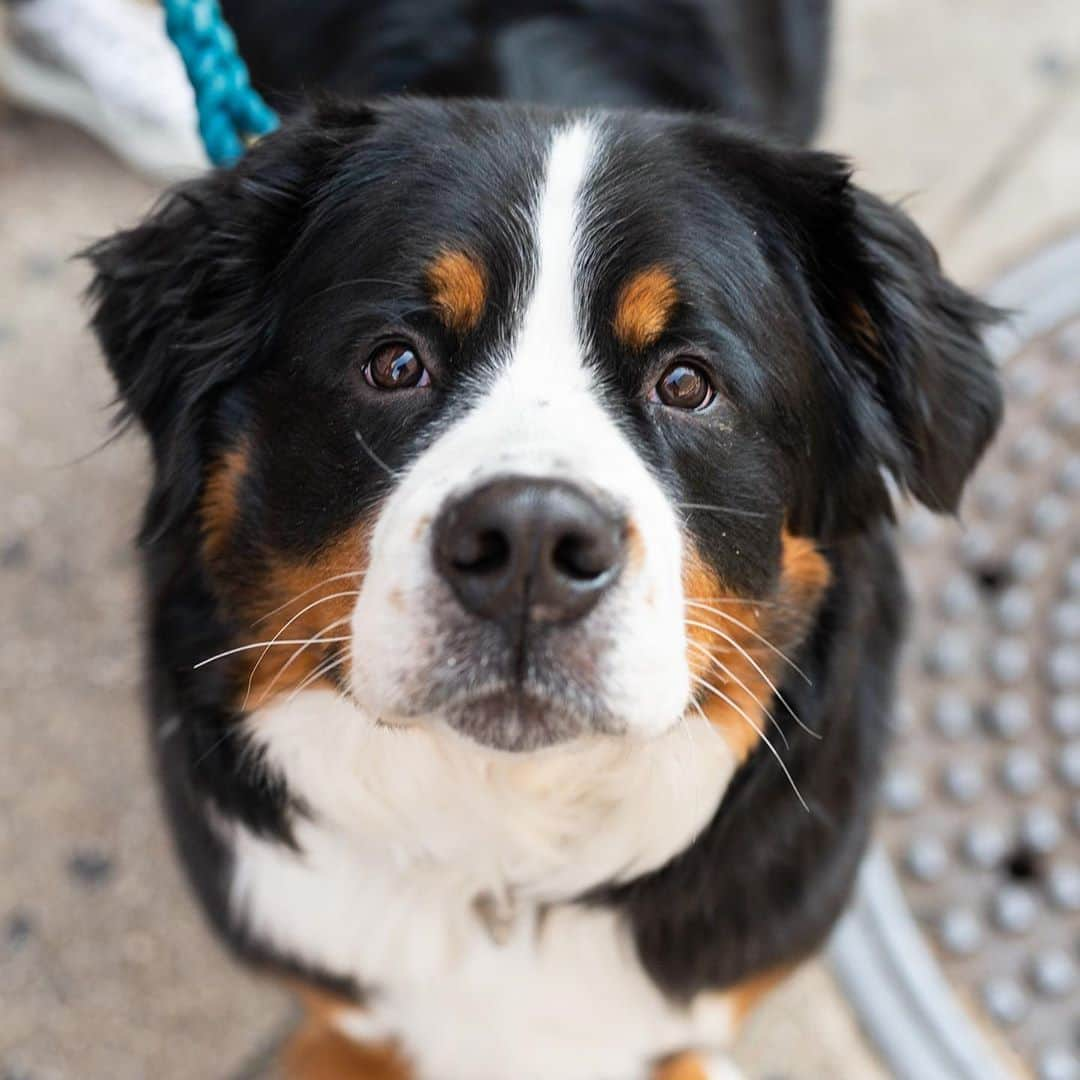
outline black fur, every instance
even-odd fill
[[[931,247],[904,214],[853,188],[842,160],[781,145],[710,117],[630,111],[605,116],[605,158],[586,196],[590,293],[583,300],[596,369],[609,389],[608,401],[675,500],[733,508],[731,516],[692,512],[688,528],[715,572],[745,595],[766,595],[777,581],[782,524],[819,541],[834,581],[796,660],[813,682],[787,679],[782,689],[820,741],[787,722],[785,760],[810,809],[804,812],[767,749],[758,749],[741,769],[710,826],[684,853],[654,874],[582,899],[625,911],[647,968],[666,992],[685,997],[800,958],[818,945],[844,905],[867,833],[892,697],[893,666],[902,631],[903,590],[888,534],[889,502],[882,469],[933,509],[950,510],[999,418],[1000,393],[978,332],[994,313],[943,278]],[[533,198],[543,144],[562,113],[520,106],[404,100],[368,106],[331,105],[293,120],[238,164],[174,190],[144,223],[92,248],[94,322],[127,412],[148,431],[154,448],[155,478],[144,527],[155,743],[178,845],[213,922],[243,955],[292,969],[290,957],[273,957],[228,916],[222,891],[229,858],[206,823],[205,806],[286,844],[301,805],[241,742],[218,669],[193,665],[235,641],[234,595],[249,586],[267,552],[313,553],[379,501],[388,483],[370,456],[394,470],[429,443],[469,402],[473,377],[489,368],[535,271],[518,222]],[[484,63],[464,86],[473,47],[426,36],[382,58],[396,74],[373,75],[335,31],[338,85],[378,89],[399,82],[433,91],[504,89]],[[418,410],[372,399],[357,376],[357,363],[388,331],[408,333],[444,364],[445,389]],[[424,267],[439,246],[468,248],[489,268],[491,294],[480,326],[458,342],[433,318],[423,290]],[[670,265],[680,280],[679,306],[664,338],[644,354],[629,355],[611,339],[611,312],[619,285],[635,267]],[[213,460],[242,441],[250,450],[229,574],[207,567],[194,510]],[[723,404],[691,424],[644,406],[642,393],[674,347],[688,343],[722,388]],[[297,60],[286,37],[246,45],[266,81],[283,71],[303,83],[326,58],[330,35]],[[617,74],[634,56],[611,46],[611,84],[642,98],[725,106],[737,116],[754,116],[712,88],[693,101]],[[613,9],[584,4],[581,48]],[[502,23],[491,13],[468,27],[491,46]],[[401,74],[408,59],[426,75]],[[806,118],[777,125],[802,132]],[[332,5],[321,14],[340,31]],[[767,94],[754,105],[772,116]]]
[[[847,901],[871,823],[876,786],[888,735],[897,648],[902,636],[906,603],[902,579],[888,532],[880,524],[861,537],[845,539],[827,550],[835,580],[811,635],[795,659],[812,685],[795,675],[782,683],[783,695],[813,735],[791,721],[782,709],[773,710],[786,736],[771,739],[793,778],[789,782],[764,744],[758,747],[734,778],[714,819],[692,846],[662,869],[620,887],[602,891],[592,900],[622,907],[633,928],[641,958],[658,985],[684,1000],[703,990],[735,985],[750,977],[797,963],[821,945]],[[808,811],[793,797],[792,781],[807,801]]]
[[[359,5],[354,0],[226,0],[223,5],[257,85],[285,110],[295,106],[301,92],[316,89],[355,96],[405,93],[446,97],[471,95],[553,106],[662,107],[712,111],[800,139],[808,138],[819,118],[827,59],[829,0],[509,0],[377,0]],[[288,34],[268,29],[288,26]]]

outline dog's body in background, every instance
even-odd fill
[[[901,487],[935,509],[950,510],[999,417],[998,388],[977,334],[992,313],[942,277],[932,250],[905,216],[851,186],[843,162],[731,128],[713,115],[648,112],[650,105],[706,109],[805,139],[820,102],[824,33],[821,4],[369,4],[307,4],[288,33],[283,4],[227,5],[257,82],[286,103],[302,88],[502,97],[498,103],[404,99],[303,111],[234,168],[178,188],[144,224],[95,247],[95,324],[128,411],[151,435],[157,472],[145,523],[153,737],[178,846],[210,919],[239,954],[296,981],[322,1003],[290,1058],[296,1076],[412,1076],[420,1080],[610,1080],[718,1074],[737,1021],[762,990],[818,947],[845,904],[868,831],[903,620],[903,591],[889,537],[890,493]]]
[[[378,0],[360,6],[351,0],[227,0],[223,5],[257,86],[275,105],[288,111],[306,91],[319,90],[355,98],[404,93],[442,98],[478,97],[558,108],[663,108],[706,111],[804,143],[812,133],[820,116],[827,63],[830,0],[641,0]]]

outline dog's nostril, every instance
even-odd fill
[[[589,581],[599,577],[611,569],[615,556],[609,545],[597,537],[571,533],[560,539],[556,544],[552,553],[552,559],[556,570],[577,581]]]
[[[452,562],[456,569],[475,574],[490,574],[504,568],[510,560],[511,549],[509,540],[503,532],[492,529],[467,534],[460,537]]]

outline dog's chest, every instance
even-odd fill
[[[296,825],[297,852],[239,829],[234,834],[233,904],[257,936],[285,954],[335,974],[349,975],[373,991],[368,1009],[349,1015],[349,1029],[361,1037],[397,1036],[419,1066],[421,1077],[449,1080],[544,1077],[625,1080],[643,1075],[649,1059],[695,1042],[722,1042],[727,1034],[727,1008],[719,1001],[685,1010],[666,1001],[641,967],[631,940],[614,912],[568,902],[599,883],[630,878],[660,865],[689,843],[717,807],[733,767],[730,753],[715,732],[691,725],[633,749],[611,741],[528,759],[485,753],[453,737],[375,728],[328,696],[321,701],[297,702],[255,717],[252,725],[270,760],[314,812]]]

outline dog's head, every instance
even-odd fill
[[[252,707],[282,691],[331,684],[351,696],[368,723],[446,725],[488,747],[525,751],[590,733],[650,736],[699,708],[745,753],[783,661],[808,630],[830,574],[818,547],[869,527],[889,512],[891,483],[937,510],[951,510],[999,415],[999,389],[978,335],[989,310],[944,279],[931,247],[903,214],[851,186],[844,163],[828,155],[774,147],[700,117],[632,114],[574,116],[479,104],[404,103],[324,110],[261,142],[238,167],[176,189],[144,224],[95,248],[94,321],[127,410],[150,433],[157,470],[145,528],[150,544],[188,536],[237,648],[276,637],[274,645],[237,653],[236,707]]]

